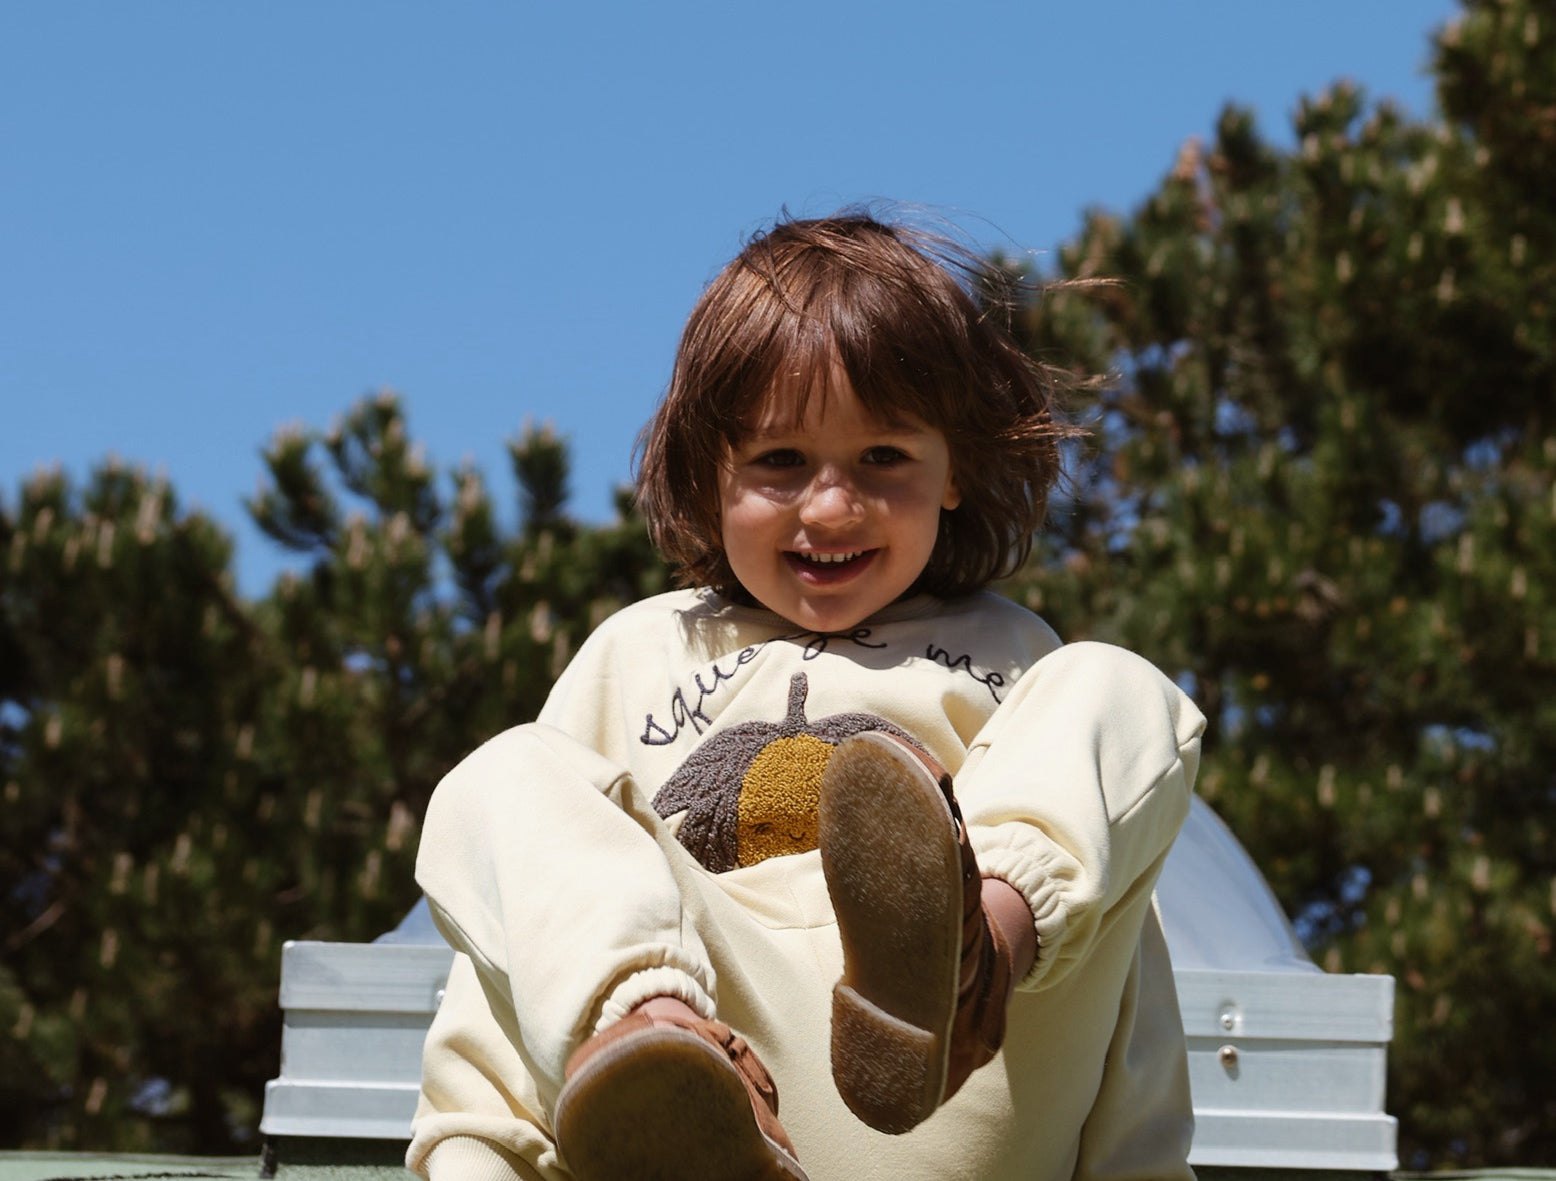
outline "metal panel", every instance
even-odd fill
[[[1188,1045],[1191,1089],[1196,1108],[1308,1113],[1381,1112],[1385,1080],[1385,1059],[1381,1048],[1352,1043],[1320,1042],[1218,1041],[1191,1038]]]
[[[1396,1122],[1382,1111],[1387,1039],[1392,1035],[1392,979],[1373,976],[1331,976],[1312,971],[1178,970],[1175,977],[1186,1032],[1197,1128],[1190,1160],[1197,1166],[1378,1172],[1395,1168]],[[419,1080],[421,1043],[446,979],[452,954],[447,948],[408,945],[293,943],[284,950],[282,992],[284,1015],[282,1076],[267,1086],[262,1132],[271,1136],[408,1140]]]
[[[302,1010],[286,1012],[282,1037],[282,1076],[289,1080],[351,1081],[419,1084],[421,1057],[429,1020],[425,1014],[355,1013],[336,1011]]]
[[[261,1133],[267,1136],[397,1140],[408,1141],[418,1095],[416,1084],[392,1084],[297,1082],[284,1078],[267,1082]]]
[[[1235,1166],[1240,1168],[1317,1169],[1387,1174],[1396,1167],[1397,1120],[1383,1114],[1363,1114],[1351,1116],[1205,1110],[1195,1107],[1196,1133],[1189,1160],[1193,1166]]]
[[[454,953],[445,947],[307,942],[290,942],[284,946],[280,995],[283,1017],[281,1076],[267,1084],[261,1131],[266,1136],[408,1140],[419,1088],[422,1043],[445,984]]]
[[[1333,976],[1300,972],[1179,971],[1175,975],[1187,1041],[1196,1126],[1191,1162],[1196,1165],[1382,1172],[1396,1168],[1397,1123],[1384,1113],[1387,1044],[1392,1035],[1393,979],[1379,976]]]
[[[1386,1043],[1393,1037],[1393,977],[1368,975],[1341,976],[1302,972],[1177,970],[1175,977],[1185,1032],[1189,1036],[1245,1036],[1253,1038],[1339,1040]]]
[[[447,947],[309,942],[287,942],[283,948],[280,1003],[283,1009],[346,1010],[360,1012],[431,1013],[435,1011],[454,953]]]

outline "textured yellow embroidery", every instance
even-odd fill
[[[831,743],[808,733],[793,737],[776,739],[761,749],[744,776],[739,796],[736,838],[737,863],[745,867],[770,857],[806,851],[817,847],[817,816],[820,781],[834,747]]]

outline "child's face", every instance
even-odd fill
[[[730,448],[719,482],[722,542],[736,578],[763,606],[809,631],[834,632],[848,629],[903,595],[928,564],[938,535],[941,509],[953,509],[960,502],[943,433],[913,418],[893,425],[877,421],[864,410],[847,381],[837,378],[825,394],[810,397],[803,420],[795,426],[781,396],[770,400],[750,434]]]

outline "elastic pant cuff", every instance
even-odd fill
[[[703,1017],[709,1019],[717,1018],[713,998],[693,977],[676,968],[660,966],[633,973],[619,983],[604,1001],[601,1016],[593,1032],[598,1032],[626,1016],[634,1007],[654,997],[667,996],[681,1000]]]

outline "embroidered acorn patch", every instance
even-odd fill
[[[803,712],[809,684],[803,672],[791,678],[787,714],[781,722],[746,722],[710,736],[670,777],[655,796],[654,807],[663,818],[685,810],[678,840],[711,872],[724,872],[773,857],[809,851],[817,847],[817,817],[820,781],[836,744],[864,731],[884,731],[914,742],[904,731],[876,715],[845,712],[810,723]]]

